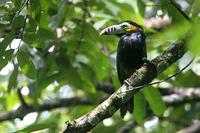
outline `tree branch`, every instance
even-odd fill
[[[129,120],[117,133],[129,133],[136,124],[136,122],[132,119],[133,120]]]
[[[27,108],[30,106],[26,103],[26,102],[22,94],[21,93],[21,88],[17,88],[17,91],[18,97],[21,103],[21,106],[23,106]]]
[[[37,106],[38,107],[34,107],[31,105],[29,105],[29,108],[25,108],[24,106],[20,106],[17,110],[2,112],[0,114],[0,122],[17,118],[23,119],[24,116],[29,113],[34,112],[41,112],[47,110],[55,109],[57,108],[73,106],[82,105],[92,105],[96,104],[87,98],[81,97],[73,97],[75,98],[71,98],[55,99],[50,101],[44,102],[44,103]],[[197,89],[199,88],[188,88],[190,89],[184,88],[164,88],[160,89],[163,90],[169,94],[171,95],[166,96],[166,95],[162,97],[167,106],[176,106],[181,105],[187,103],[195,102],[199,102],[200,100],[200,90]],[[176,98],[173,98],[175,96],[176,94]],[[182,98],[177,98],[177,97],[181,97]],[[172,97],[172,100],[169,99],[171,99]]]
[[[110,94],[114,93],[116,89],[115,88],[113,84],[108,82],[106,83],[98,83],[96,84],[96,88],[98,91],[102,91],[106,93]]]
[[[168,92],[173,92],[173,94],[165,96],[162,97],[162,98],[165,102],[167,105],[174,106],[180,105],[184,103],[189,103],[196,102],[200,101],[200,89],[196,88],[177,88],[169,89],[166,88],[162,90],[168,90]]]
[[[4,112],[0,113],[0,122],[7,120],[9,120],[17,118],[23,119],[24,116],[29,113],[34,112],[40,112],[42,111],[54,109],[60,107],[67,107],[76,105],[90,105],[94,103],[92,102],[88,98],[82,97],[75,97],[73,98],[69,98],[57,99],[41,104],[37,106],[33,106],[29,105],[29,108],[27,108],[22,105],[17,109],[12,111]]]
[[[179,59],[184,55],[185,51],[184,46],[185,42],[183,41],[179,41],[174,44],[173,47],[168,48],[168,49],[159,56],[154,59],[149,63],[148,62],[146,63],[131,76],[128,80],[131,86],[135,86],[136,88],[131,87],[124,84],[114,93],[106,100],[90,112],[79,118],[73,121],[67,121],[66,123],[67,127],[65,131],[63,132],[68,133],[81,133],[89,131],[93,128],[99,123],[103,120],[107,118],[112,116],[120,107],[122,105],[128,101],[131,97],[132,96],[142,88],[137,88],[137,86],[140,86],[148,83],[152,81],[157,75],[158,74],[162,72]],[[131,91],[126,91],[129,90]]]
[[[195,122],[191,125],[187,127],[182,129],[183,130],[181,130],[176,133],[199,133],[200,131],[200,121],[196,121],[198,122]]]

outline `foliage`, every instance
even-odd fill
[[[16,119],[4,122],[0,125],[1,132],[28,132],[40,130],[46,130],[49,132],[57,132],[61,131],[65,128],[64,121],[79,117],[97,106],[104,93],[96,89],[97,84],[110,82],[114,84],[117,89],[120,85],[116,75],[115,62],[116,49],[119,38],[113,36],[99,37],[99,31],[104,27],[118,23],[124,20],[132,20],[142,25],[145,29],[147,36],[148,58],[151,59],[163,52],[173,42],[180,39],[187,39],[187,48],[191,52],[156,78],[161,80],[181,69],[189,61],[191,56],[199,56],[200,46],[198,45],[200,32],[199,28],[200,2],[192,0],[186,0],[176,3],[180,8],[194,20],[194,24],[191,25],[183,16],[169,1],[145,0],[137,0],[133,1],[123,0],[61,0],[1,0],[0,3],[0,71],[0,112],[10,111],[15,109],[20,105],[20,101],[17,91],[20,87],[24,98],[27,103],[36,106],[40,103],[47,100],[51,101],[57,98],[68,98],[78,96],[87,96],[95,105],[87,105],[68,107],[51,111],[42,112],[38,112],[34,118],[25,116],[23,120]],[[160,116],[166,116],[166,119],[160,119],[156,126],[152,127],[145,127],[146,132],[167,132],[167,128],[171,128],[174,132],[184,127],[184,125],[175,125],[170,120],[177,120],[181,121],[195,119],[199,119],[199,103],[176,106],[168,109],[162,99],[162,95],[157,88],[170,87],[200,87],[199,80],[200,73],[195,70],[199,69],[199,57],[191,67],[173,79],[160,84],[156,86],[147,88],[140,92],[135,97],[135,109],[133,115],[127,115],[123,121],[117,112],[109,121],[104,121],[94,129],[94,132],[117,132],[129,119],[135,119],[139,125],[131,131],[139,132],[144,128],[142,125],[152,118],[152,114]],[[172,19],[171,24],[160,27],[147,27],[146,22],[151,18],[157,16],[162,18],[167,14]],[[27,123],[24,120],[32,118],[31,122]],[[190,106],[189,111],[185,106]]]

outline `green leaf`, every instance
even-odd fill
[[[38,39],[43,40],[47,40],[54,39],[56,37],[56,33],[51,31],[52,30],[41,28],[39,28],[38,35]]]
[[[18,9],[19,11],[19,7],[20,8],[22,4],[22,0],[14,0],[14,4],[17,12]]]
[[[8,87],[8,91],[10,94],[10,91],[16,87],[17,83],[18,67],[18,65],[16,65],[15,64],[14,69],[9,78]]]
[[[197,25],[195,25],[191,31],[193,31],[193,33],[187,45],[187,46],[190,50],[195,56],[199,56],[200,55],[200,51],[199,53],[200,50],[199,43],[200,38],[199,40],[200,36],[200,31],[198,30],[200,30],[199,26],[200,26],[198,23]]]
[[[70,67],[68,68],[64,71],[63,72],[62,77],[66,79],[68,83],[76,87],[77,88],[83,88],[83,86],[84,82],[82,80],[78,71],[77,70],[77,69]],[[63,74],[66,73],[68,74]]]
[[[23,51],[19,51],[17,55],[17,57],[18,63],[21,69],[22,73],[28,77],[29,78],[34,79],[36,78],[36,74],[37,72],[35,67],[30,56],[25,52]]]
[[[37,25],[37,21],[31,17],[29,17],[29,20],[27,24],[26,25],[27,30],[26,31],[32,32],[36,32]]]
[[[75,13],[74,6],[71,4],[66,4],[65,1],[62,1],[61,5],[59,6],[57,14],[53,16],[51,20],[50,25],[52,29],[56,29],[55,28],[63,25],[65,21],[65,19],[69,19],[73,18]]]
[[[6,66],[8,62],[7,61],[7,60],[1,57],[0,60],[0,70]]]
[[[19,97],[18,97],[17,93],[11,93],[6,97],[5,98],[6,104],[6,108],[5,106],[6,110],[11,110],[15,107],[14,106],[18,105],[20,101],[19,102]]]
[[[149,87],[144,89],[144,95],[150,106],[153,111],[156,115],[160,115],[165,111],[166,107],[166,106],[161,97],[160,92],[156,88],[149,86]]]
[[[9,61],[13,58],[12,57],[14,50],[12,49],[10,49],[6,51],[5,52],[1,58],[0,56],[0,70],[6,66],[8,62]]]
[[[134,97],[134,110],[133,114],[134,118],[137,122],[137,123],[141,124],[145,121],[144,120],[146,113],[146,102],[144,97],[143,92],[138,92]]]
[[[92,68],[89,66],[85,64],[82,64],[81,67],[81,69],[79,73],[80,75],[80,77],[84,83],[83,86],[84,91],[89,93],[93,93],[93,95],[96,91],[95,87],[93,83],[95,83],[96,79],[96,75]]]
[[[4,54],[4,56],[7,61],[10,61],[12,59],[13,55],[14,49],[8,49],[10,50],[6,50]]]
[[[141,0],[137,0],[137,4],[139,12],[141,16],[144,16],[145,9],[145,5],[143,1]]]
[[[108,11],[109,10],[113,15],[117,15],[118,14],[120,10],[118,6],[113,2],[115,1],[103,1]]]
[[[38,23],[39,27],[47,28],[51,27],[49,25],[51,24],[49,24],[51,16],[49,16],[45,13],[41,13],[40,23],[39,24]],[[52,26],[51,29],[53,29]],[[49,1],[48,0],[48,2],[49,2]]]
[[[14,37],[14,36],[13,32],[10,32],[4,39],[0,44],[0,57],[2,57],[5,52],[5,50],[7,47],[12,41]]]
[[[34,99],[36,99],[40,97],[42,93],[42,92],[44,89],[45,88],[50,84],[58,79],[61,75],[60,73],[57,73],[50,75],[47,77],[46,76],[47,73],[46,70],[42,69],[44,70],[40,70],[38,71],[39,75],[38,78],[38,82],[36,86],[37,89],[34,89]]]
[[[41,11],[41,5],[40,1],[36,0],[30,0],[30,3],[31,15],[33,18],[34,19],[38,21],[39,22],[40,21]]]
[[[159,33],[154,36],[153,35],[153,39],[155,39],[154,43],[158,43],[165,42],[171,40],[175,40],[184,38],[182,37],[185,36],[186,33],[191,30],[191,25],[187,22],[180,22],[179,24],[175,24],[169,27],[164,31],[161,33]]]
[[[119,18],[117,19],[121,18],[120,21],[123,20],[132,20],[133,18],[137,18],[135,13],[134,10],[131,5],[127,2],[128,3],[117,3],[117,6],[121,8],[120,9]],[[132,2],[133,1],[129,2],[132,3]]]
[[[192,5],[191,12],[192,16],[194,17],[198,17],[198,15],[200,11],[200,1],[192,1],[191,5],[192,3],[191,7]]]
[[[55,124],[46,122],[47,123],[36,123],[32,124],[27,127],[24,128],[24,129],[16,131],[15,133],[28,133],[36,131],[41,130],[48,128],[53,128]]]
[[[20,16],[15,17],[12,23],[12,27],[14,30],[18,30],[23,27],[24,23],[25,23],[25,19],[24,16],[20,15]]]
[[[32,47],[39,48],[43,48],[45,44],[46,43],[42,42],[44,41],[38,38],[38,34],[32,32],[29,32],[25,33],[23,40],[23,41]]]
[[[84,35],[85,39],[90,40],[90,38],[92,42],[99,41],[99,34],[95,28],[94,30],[94,27],[90,24],[86,22],[82,21],[82,25],[81,26],[85,27],[86,30],[84,30],[85,37]]]
[[[38,32],[37,33],[33,32],[27,32],[24,37],[23,40],[25,42],[32,47],[43,48],[45,44],[45,41],[49,41],[55,39],[56,37],[56,33],[51,31],[50,29],[39,28]]]

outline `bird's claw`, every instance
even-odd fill
[[[129,80],[127,78],[125,81],[124,79],[124,84],[127,86],[131,86],[131,84]]]
[[[123,81],[125,82],[124,83],[128,89],[127,91],[134,89],[133,88],[130,81],[127,79]]]
[[[152,62],[145,57],[142,58],[142,59],[145,65],[146,64],[154,64]]]
[[[151,62],[145,57],[142,58],[142,59],[144,63]]]

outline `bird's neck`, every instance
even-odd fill
[[[116,34],[117,36],[121,38],[123,35],[131,35],[133,33],[141,32],[141,30],[133,30],[135,31],[131,31],[129,32]]]

